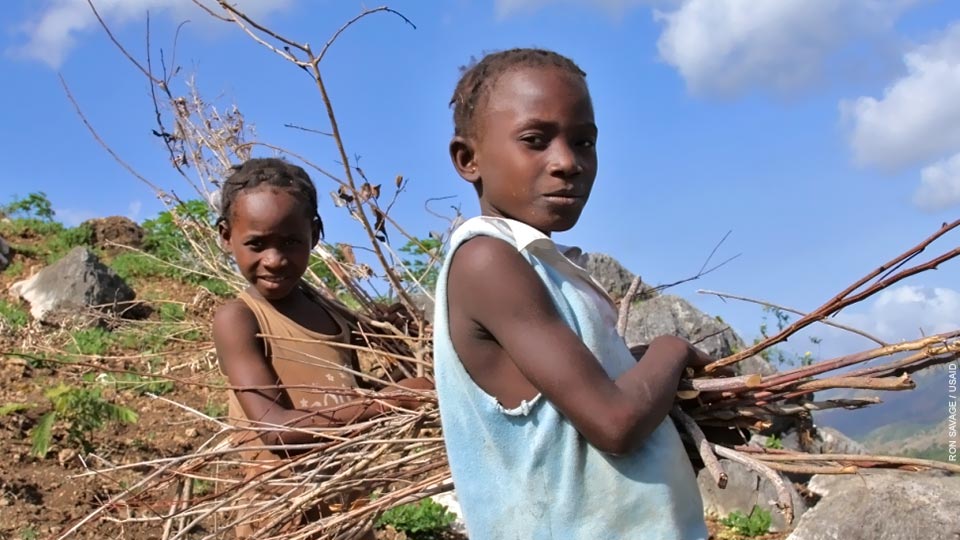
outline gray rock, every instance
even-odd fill
[[[600,253],[587,253],[581,254],[567,252],[567,255],[582,267],[586,269],[598,283],[606,290],[613,300],[619,302],[626,294],[635,277],[635,275],[624,267],[615,259],[608,255]],[[642,282],[635,298],[640,299],[650,298],[656,294],[652,287]]]
[[[12,254],[11,249],[8,243],[0,236],[0,271],[5,270],[9,265],[12,259]]]
[[[721,358],[744,348],[743,342],[728,325],[700,311],[682,298],[671,295],[662,295],[636,302],[630,309],[625,337],[628,345],[646,344],[657,336],[666,335],[679,336],[694,343],[707,354],[714,358]],[[776,369],[760,357],[756,356],[736,364],[736,371],[741,374],[756,373],[767,375],[774,373]]]
[[[35,319],[45,322],[59,322],[63,320],[63,316],[77,314],[94,307],[102,311],[117,312],[129,307],[129,303],[135,298],[135,293],[126,283],[109,268],[102,264],[94,253],[83,247],[76,247],[60,260],[27,279],[13,284],[10,290],[31,305],[31,314]]]
[[[822,497],[816,505],[805,513],[787,540],[857,540],[861,539],[906,540],[957,540],[960,535],[960,476],[884,471],[866,471],[855,475],[815,475],[810,482],[808,488]]]
[[[776,506],[777,496],[775,487],[767,480],[745,466],[722,458],[720,462],[728,477],[728,484],[723,490],[718,487],[706,469],[702,469],[698,474],[697,479],[706,514],[723,518],[735,510],[748,515],[756,505],[770,512],[772,522],[771,529],[775,531],[789,530],[792,525],[787,523],[783,514]],[[803,500],[792,486],[788,484],[787,487],[790,492],[793,503],[794,521],[806,512],[807,508]]]

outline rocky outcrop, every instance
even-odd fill
[[[134,291],[109,268],[100,262],[97,256],[84,247],[76,247],[57,262],[45,268],[30,278],[13,284],[10,291],[30,304],[32,316],[39,321],[56,324],[94,308],[103,312],[121,313],[130,306],[135,297]]]
[[[648,299],[636,302],[631,306],[625,336],[627,343],[631,345],[648,343],[657,336],[666,335],[678,336],[693,342],[712,358],[721,358],[745,347],[744,343],[728,325],[702,312],[682,298],[671,295],[660,295]],[[776,371],[769,363],[756,355],[735,365],[738,373],[757,373],[768,375]]]
[[[817,504],[805,513],[787,540],[881,539],[886,540],[956,540],[960,535],[960,477],[918,473],[865,471],[854,475],[815,475],[807,487],[821,497]]]
[[[575,257],[575,262],[590,272],[592,276],[608,293],[614,301],[618,302],[625,297],[628,290],[634,279],[635,275],[624,267],[615,259],[608,255],[600,253],[586,253]],[[635,296],[635,300],[649,298],[657,294],[647,283],[641,283]]]
[[[142,227],[131,219],[120,216],[112,216],[110,217],[90,219],[80,224],[91,229],[91,244],[107,250],[115,250],[120,246],[125,246],[135,248],[141,247],[144,235]]]
[[[4,270],[9,266],[12,259],[12,251],[8,243],[0,236],[0,271]]]

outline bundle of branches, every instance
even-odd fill
[[[396,407],[391,413],[364,422],[315,430],[315,443],[280,448],[262,445],[257,433],[295,428],[257,424],[240,427],[178,403],[184,414],[214,425],[216,433],[190,454],[118,465],[92,456],[87,474],[100,476],[120,488],[96,510],[61,534],[64,539],[94,521],[114,521],[120,529],[141,522],[163,527],[163,539],[224,537],[240,525],[256,523],[254,538],[353,539],[388,508],[451,489],[435,400],[430,392],[409,396],[423,404],[414,410]],[[103,23],[103,29],[150,84],[157,124],[153,133],[165,143],[171,164],[183,180],[216,211],[216,188],[235,165],[258,151],[268,151],[295,160],[333,184],[332,199],[362,228],[366,245],[320,244],[306,277],[320,292],[359,313],[355,330],[365,341],[356,347],[363,369],[350,372],[376,388],[395,388],[394,376],[432,376],[430,329],[413,297],[424,275],[435,266],[437,253],[418,243],[429,259],[415,267],[405,264],[387,240],[387,233],[419,243],[390,216],[390,210],[407,183],[400,175],[392,185],[393,199],[383,204],[382,186],[371,183],[345,149],[319,64],[327,51],[346,27],[373,13],[400,14],[386,7],[366,10],[337,30],[318,53],[309,45],[280,35],[222,0],[217,10],[198,0],[197,6],[213,17],[237,26],[259,44],[308,74],[321,99],[329,121],[328,133],[343,169],[336,175],[297,153],[258,140],[237,107],[227,107],[225,113],[204,100],[192,80],[175,90],[179,69],[161,60],[159,74],[148,51],[145,63],[133,58]],[[860,466],[930,467],[957,468],[922,460],[868,456],[819,456],[719,445],[704,438],[701,426],[736,426],[753,431],[762,430],[778,417],[809,417],[811,411],[834,407],[857,408],[878,401],[865,399],[812,401],[812,392],[827,388],[866,388],[896,390],[911,388],[910,371],[951,360],[960,354],[959,331],[894,345],[877,340],[877,349],[766,377],[755,375],[731,376],[721,369],[766,350],[813,322],[831,323],[828,318],[890,285],[958,256],[958,248],[913,266],[905,266],[937,238],[960,224],[955,221],[910,251],[884,265],[776,335],[710,366],[705,373],[692,373],[682,383],[673,417],[692,440],[691,458],[703,461],[721,485],[726,481],[716,455],[749,464],[783,488],[777,471],[851,472]],[[244,284],[220,249],[209,217],[183,212],[184,202],[171,190],[163,190],[110,151],[131,173],[152,187],[168,205],[185,238],[181,269],[226,281],[239,290]],[[830,377],[837,369],[906,351],[912,354],[888,363]],[[373,402],[379,398],[367,390],[313,388],[317,392],[346,394]],[[268,451],[289,454],[273,460],[253,459]],[[620,313],[624,321],[632,294],[628,294]],[[78,113],[96,138],[100,139],[77,105]],[[781,505],[789,512],[789,495],[781,496]]]

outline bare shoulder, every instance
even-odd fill
[[[448,283],[451,313],[460,312],[484,325],[495,322],[491,319],[505,319],[533,310],[544,312],[551,303],[544,284],[529,263],[514,246],[505,241],[491,237],[480,236],[463,243],[453,256]]]
[[[509,272],[513,266],[519,263],[527,266],[522,257],[512,245],[500,239],[486,236],[477,236],[466,241],[457,249],[453,256],[450,269],[451,277],[489,280],[498,279]]]
[[[259,330],[259,325],[253,312],[243,301],[236,299],[228,302],[220,307],[214,315],[213,324],[213,334],[215,342],[219,345],[224,339],[236,339],[246,334],[256,334]]]

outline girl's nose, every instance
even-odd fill
[[[262,263],[266,268],[282,268],[286,263],[286,258],[279,250],[273,249],[269,249],[263,254]]]
[[[569,145],[564,142],[558,141],[553,145],[551,159],[548,166],[549,173],[554,176],[565,177],[570,177],[575,176],[583,172],[583,168],[578,159],[576,153]]]

